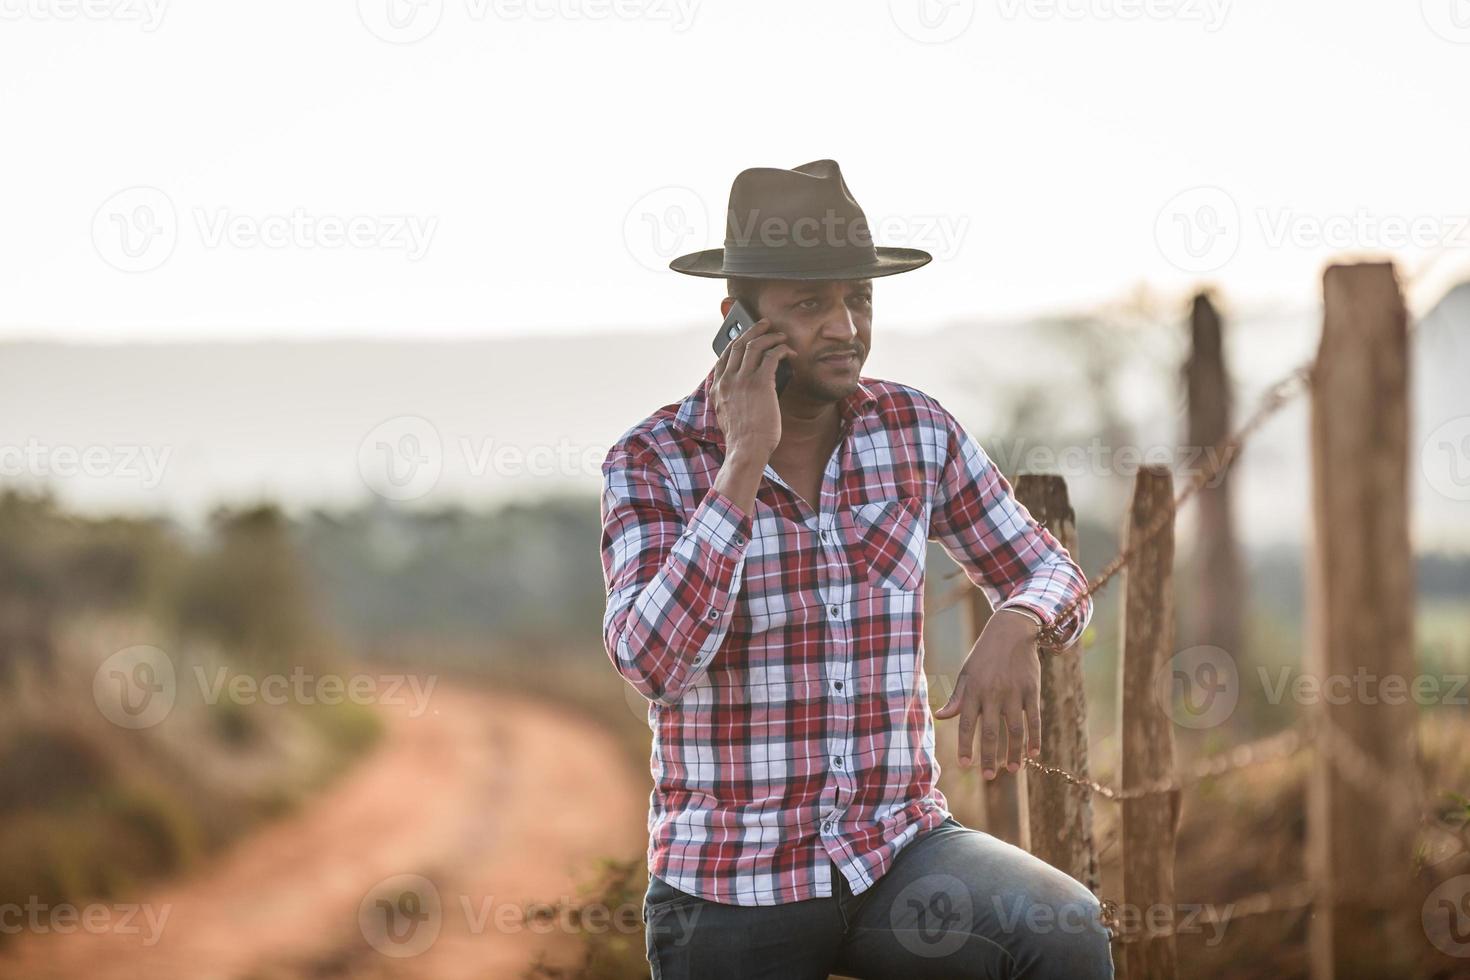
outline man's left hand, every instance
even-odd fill
[[[987,780],[994,778],[999,741],[1003,730],[1007,741],[1007,770],[1016,773],[1022,764],[1024,747],[1033,758],[1040,754],[1040,664],[1037,645],[1039,624],[1024,614],[1002,609],[992,615],[961,667],[954,692],[944,706],[934,712],[935,719],[959,716],[958,746],[960,766],[969,766],[973,755],[976,721],[980,721],[982,773]]]

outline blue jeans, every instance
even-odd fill
[[[1099,920],[1099,903],[1085,886],[1022,850],[985,833],[966,828],[952,817],[902,848],[888,872],[861,895],[854,895],[841,873],[832,865],[835,896],[755,908],[712,902],[679,890],[653,875],[643,902],[648,956],[654,980],[700,980],[774,978],[824,980],[832,973],[864,980],[935,978],[954,980],[977,978],[1094,980],[1113,976],[1110,942]]]

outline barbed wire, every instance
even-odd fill
[[[1200,761],[1182,775],[1153,781],[1132,787],[1115,788],[1062,768],[1030,759],[1025,760],[1027,767],[1114,802],[1119,802],[1179,791],[1203,781],[1257,765],[1291,758],[1315,740],[1315,734],[1310,723],[1304,723],[1263,739],[1233,748],[1228,752]]]
[[[1162,512],[1138,534],[1132,535],[1126,546],[1089,581],[1087,587],[1058,612],[1052,625],[1042,628],[1039,638],[1041,646],[1054,650],[1061,648],[1064,637],[1064,626],[1080,606],[1094,596],[1122,571],[1143,547],[1149,544],[1167,527],[1171,526],[1179,509],[1194,495],[1226,471],[1244,448],[1245,442],[1267,421],[1311,386],[1315,364],[1314,360],[1300,366],[1268,388],[1261,398],[1254,412],[1240,428],[1213,447],[1213,453],[1205,453],[1205,465],[1175,498],[1173,508]]]
[[[1113,942],[1125,945],[1196,932],[1205,927],[1222,929],[1232,922],[1242,919],[1310,908],[1319,901],[1318,889],[1313,883],[1305,882],[1254,894],[1226,904],[1206,903],[1200,905],[1200,914],[1162,928],[1128,929],[1120,921],[1121,904],[1111,899],[1102,899],[1102,923]]]

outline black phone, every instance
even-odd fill
[[[738,299],[733,302],[730,310],[713,341],[713,349],[717,356],[722,354],[730,342],[754,326],[757,320]],[[785,358],[778,364],[775,375],[775,387],[778,394],[782,392],[792,376],[792,369]]]

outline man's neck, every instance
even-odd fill
[[[789,403],[781,399],[782,438],[774,455],[786,459],[814,459],[821,461],[835,443],[840,422],[839,404],[835,401],[813,402],[805,400]]]

